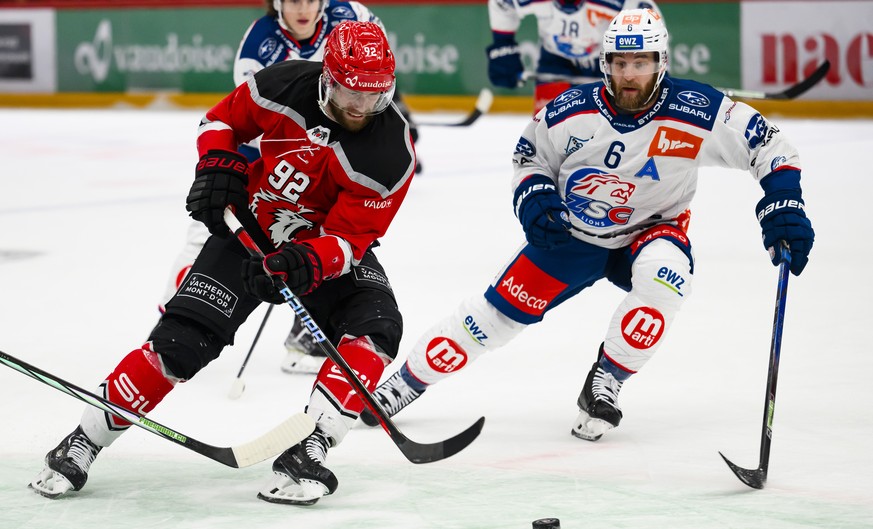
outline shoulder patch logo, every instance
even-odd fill
[[[677,94],[677,98],[684,103],[694,107],[703,108],[710,106],[710,100],[703,94],[699,92],[690,90],[686,90]]]
[[[657,129],[655,136],[650,144],[647,156],[666,156],[687,158],[692,160],[696,158],[702,145],[703,139],[687,132],[669,127],[662,126]]]

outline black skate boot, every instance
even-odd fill
[[[308,329],[301,323],[299,318],[295,318],[292,328],[284,343],[287,351],[287,355],[281,365],[282,371],[292,374],[317,374],[325,360],[326,356],[313,339]]]
[[[324,466],[327,450],[332,444],[331,439],[318,428],[302,442],[287,450],[274,461],[272,468],[275,475],[271,483],[258,493],[258,498],[273,503],[300,505],[312,505],[322,497],[333,493],[338,488],[338,481],[333,472]]]
[[[424,390],[417,390],[408,384],[402,375],[403,368],[377,387],[373,394],[376,399],[389,416],[393,416],[423,394]],[[379,421],[371,411],[365,407],[360,416],[363,423],[369,426],[375,426],[379,425]]]
[[[74,431],[61,441],[59,445],[45,456],[45,468],[39,474],[28,486],[38,493],[46,497],[54,499],[64,494],[70,490],[79,491],[87,481],[89,468],[102,448],[92,443],[79,426]]]
[[[591,441],[596,441],[608,430],[618,426],[623,416],[621,409],[617,403],[618,395],[623,384],[599,364],[603,354],[601,345],[601,351],[597,362],[592,366],[577,402],[580,409],[580,413],[573,425],[572,434],[577,437]]]

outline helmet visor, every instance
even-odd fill
[[[393,99],[394,89],[393,82],[388,90],[380,91],[364,91],[348,88],[337,81],[327,71],[322,74],[322,82],[326,101],[330,102],[333,106],[349,114],[364,116],[378,114],[387,109]]]
[[[606,54],[606,60],[603,65],[603,70],[606,75],[632,76],[642,76],[654,74],[660,71],[661,65],[656,53],[649,52],[647,53],[610,53]]]

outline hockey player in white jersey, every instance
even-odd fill
[[[570,87],[569,79],[588,78],[592,83],[601,77],[598,62],[602,35],[608,24],[621,9],[648,8],[661,15],[653,0],[489,0],[489,19],[493,42],[487,49],[489,79],[496,87],[515,88],[523,84],[522,76],[524,72],[519,46],[515,37],[523,18],[532,15],[536,17],[540,49],[535,72],[537,76],[534,95],[534,114],[549,101]]]
[[[291,60],[322,61],[328,36],[337,25],[344,21],[372,21],[385,28],[379,18],[363,4],[356,1],[334,0],[266,0],[267,14],[254,21],[247,29],[240,43],[235,60],[233,76],[236,87],[243,84],[257,72],[275,63]],[[286,373],[317,374],[326,357],[316,345],[306,329],[295,319],[285,342],[287,353],[280,366]],[[187,231],[185,245],[172,266],[159,309],[171,298],[182,283],[209,235],[203,223],[192,221]],[[252,163],[260,157],[259,137],[237,149]],[[418,133],[407,108],[396,90],[394,101],[409,123],[413,144],[418,140]],[[421,167],[417,164],[416,173],[420,173]]]
[[[707,84],[667,76],[667,31],[661,16],[650,10],[628,10],[617,14],[604,34],[600,62],[604,81],[572,87],[544,107],[525,128],[513,154],[514,209],[528,241],[507,261],[485,293],[468,300],[419,338],[402,367],[377,388],[375,396],[392,416],[417,398],[431,385],[469,366],[478,356],[505,344],[529,325],[540,322],[548,311],[604,278],[628,293],[614,313],[587,378],[580,374],[579,414],[572,426],[573,435],[593,442],[620,423],[623,414],[618,402],[620,388],[657,352],[681,306],[692,292],[694,260],[687,232],[688,209],[696,190],[699,166],[729,167],[750,172],[765,194],[754,209],[762,228],[763,244],[777,265],[781,240],[790,246],[792,274],[799,275],[806,265],[815,236],[801,194],[799,154],[775,125],[745,103],[735,102]],[[363,422],[374,425],[375,418],[365,411]]]

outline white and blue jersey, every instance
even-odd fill
[[[633,242],[643,230],[659,224],[678,224],[676,219],[688,209],[697,187],[698,169],[702,166],[718,166],[747,170],[759,182],[770,174],[779,174],[770,182],[799,182],[800,160],[796,150],[778,129],[753,108],[743,103],[733,101],[711,86],[694,81],[665,76],[651,109],[633,115],[618,113],[607,98],[603,82],[576,86],[564,92],[542,109],[525,129],[517,145],[513,158],[514,169],[513,190],[530,175],[543,175],[554,181],[569,210],[574,237],[602,248],[620,248]]]
[[[567,13],[557,7],[552,0],[489,0],[489,22],[493,33],[512,36],[518,31],[523,18],[531,15],[536,16],[540,51],[536,72],[571,77],[581,76],[595,79],[600,77],[599,56],[603,33],[612,19],[623,9],[649,8],[661,15],[653,0],[586,0],[574,13]]]

